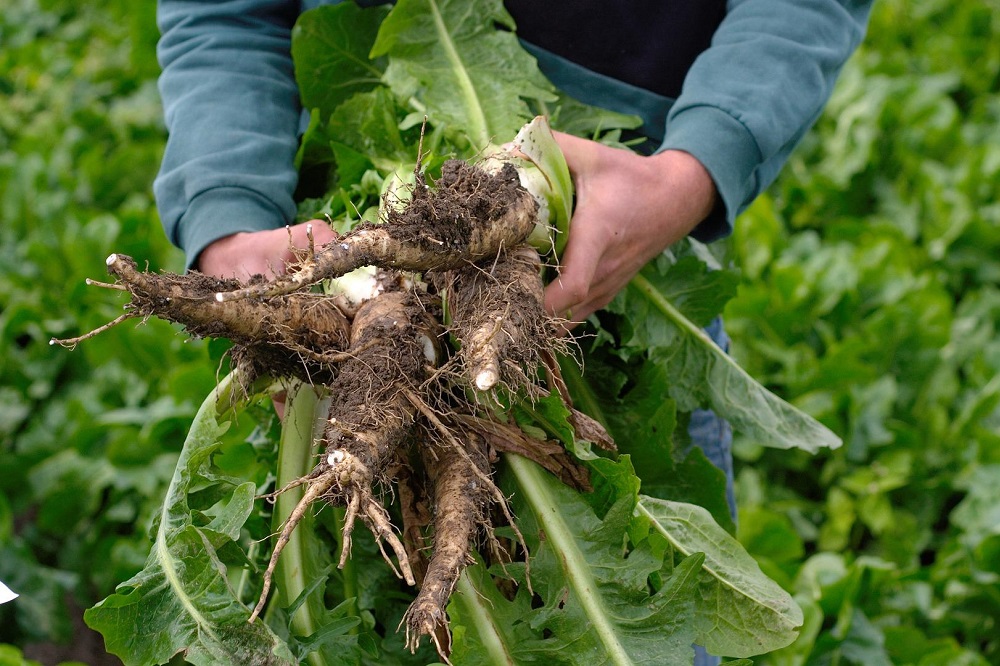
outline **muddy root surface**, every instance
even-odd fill
[[[322,435],[316,443],[317,464],[309,474],[272,494],[303,486],[303,496],[281,527],[262,581],[262,594],[250,618],[253,622],[267,603],[275,567],[295,527],[315,504],[345,507],[339,565],[350,557],[352,534],[359,520],[374,534],[386,561],[401,579],[420,588],[404,620],[408,645],[414,650],[423,636],[430,638],[446,661],[450,647],[446,607],[457,581],[478,545],[485,558],[503,561],[515,550],[493,538],[493,521],[504,521],[520,536],[506,499],[493,482],[493,465],[505,450],[532,459],[568,484],[581,489],[590,488],[586,471],[559,443],[530,436],[496,411],[501,404],[536,397],[558,388],[557,335],[542,306],[541,262],[536,251],[522,243],[534,227],[537,204],[519,185],[517,172],[509,165],[492,174],[459,161],[449,161],[431,188],[419,174],[409,205],[398,211],[390,207],[383,225],[364,225],[300,260],[286,276],[270,281],[258,277],[246,283],[196,274],[178,275],[142,271],[129,256],[111,254],[106,265],[115,282],[91,284],[125,293],[129,299],[123,316],[84,336],[52,342],[71,347],[125,319],[157,317],[180,324],[192,336],[230,339],[233,368],[245,387],[258,378],[299,380],[327,391],[333,398]],[[370,264],[379,268],[373,298],[346,309],[342,300],[315,292],[311,285]],[[614,446],[598,424],[574,411],[574,419],[588,440]]]

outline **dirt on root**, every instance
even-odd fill
[[[361,456],[366,465],[383,460],[382,467],[392,459],[391,452],[382,449],[396,445],[405,438],[415,418],[413,406],[409,404],[406,391],[417,392],[427,377],[427,368],[430,362],[425,355],[427,344],[436,344],[439,328],[434,318],[414,292],[399,291],[384,294],[362,306],[355,318],[348,358],[339,366],[337,377],[330,387],[335,399],[329,415],[326,443],[327,449],[340,448],[346,438],[353,438],[356,433],[379,433],[379,437],[366,437],[368,447],[351,447],[356,456],[365,448],[371,448],[369,456]]]
[[[478,234],[490,230],[497,220],[524,195],[516,168],[507,163],[499,172],[494,174],[460,160],[453,159],[443,163],[441,176],[432,188],[428,186],[422,175],[418,175],[411,199],[402,211],[389,209],[387,224],[392,227],[397,238],[418,247],[432,256],[445,250],[454,253],[465,253]]]
[[[502,361],[499,368],[501,381],[511,388],[519,388],[535,381],[528,374],[538,367],[541,353],[553,347],[558,341],[551,319],[544,310],[542,284],[537,275],[541,265],[538,253],[531,247],[525,245],[505,253],[491,266],[471,266],[447,273],[438,280],[446,289],[453,322],[449,329],[463,345],[459,355],[474,374],[485,352]]]

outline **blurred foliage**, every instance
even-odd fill
[[[183,257],[166,242],[150,193],[165,138],[156,86],[154,3],[6,0],[0,16],[0,380],[0,579],[22,595],[16,602],[0,606],[0,643],[71,641],[70,609],[90,606],[141,567],[149,548],[146,533],[152,515],[157,509],[194,410],[215,383],[217,363],[202,343],[190,343],[171,326],[158,322],[123,325],[70,351],[49,345],[50,337],[75,337],[119,315],[123,301],[118,293],[85,286],[84,278],[102,279],[104,257],[115,250],[148,260],[152,268],[182,269]]]
[[[1000,337],[1000,49],[1000,7],[990,0],[877,3],[866,44],[847,66],[822,121],[791,160],[782,179],[741,219],[730,247],[744,279],[726,314],[736,357],[755,376],[844,435],[845,447],[817,458],[767,451],[744,439],[739,444],[740,535],[769,571],[796,592],[812,623],[795,645],[760,662],[779,664],[1000,664]]]
[[[739,536],[771,576],[795,592],[807,615],[801,638],[793,646],[755,662],[767,664],[1000,664],[1000,296],[1000,9],[993,0],[880,0],[865,45],[847,67],[826,113],[792,159],[779,182],[742,217],[729,247],[743,280],[726,313],[736,358],[754,375],[843,435],[845,447],[819,456],[768,450],[745,438],[738,441]],[[156,89],[154,4],[112,0],[93,6],[61,0],[6,0],[0,16],[0,541],[0,577],[23,596],[0,608],[0,644],[70,639],[70,606],[88,607],[141,568],[148,546],[146,533],[197,405],[215,383],[218,355],[160,322],[119,327],[70,351],[48,346],[49,337],[78,335],[120,313],[118,294],[84,286],[85,277],[101,279],[103,257],[113,250],[146,259],[153,268],[179,270],[184,259],[163,238],[150,191],[164,140]],[[0,663],[22,663],[20,650],[0,645]],[[241,424],[233,437],[245,437],[252,424]]]

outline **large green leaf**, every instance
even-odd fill
[[[433,123],[465,135],[471,143],[473,151],[485,148],[492,141],[512,137],[533,115],[524,99],[555,101],[552,85],[540,74],[533,59],[520,47],[513,32],[495,29],[497,25],[513,30],[513,21],[499,0],[488,0],[472,3],[461,0],[401,0],[383,23],[371,53],[372,57],[391,56],[384,80],[402,99],[416,98]]]
[[[384,62],[369,60],[369,54],[380,24],[388,12],[386,7],[359,8],[354,2],[344,2],[333,6],[322,6],[303,14],[294,28],[292,38],[292,53],[295,66],[295,74],[303,104],[306,108],[319,109],[324,120],[344,101],[357,93],[366,92],[380,84],[384,68]]]
[[[189,433],[169,487],[154,534],[154,543],[144,569],[84,615],[88,625],[104,634],[107,649],[129,665],[163,664],[182,651],[188,662],[199,665],[262,663],[279,664],[293,661],[287,646],[262,622],[246,623],[250,613],[231,586],[219,550],[239,537],[241,529],[252,510],[256,486],[251,482],[240,483],[220,476],[212,467],[212,456],[220,447],[220,438],[230,425],[216,417],[230,398],[231,381],[224,381],[203,403]],[[216,505],[204,513],[191,509],[191,495],[198,490],[218,484],[226,488]]]
[[[668,550],[666,541],[654,533],[627,553],[623,548],[635,501],[633,492],[624,491],[602,520],[585,499],[533,463],[514,455],[506,456],[516,486],[515,495],[520,527],[531,551],[530,569],[507,565],[521,581],[517,597],[510,603],[490,587],[495,583],[474,571],[467,575],[456,605],[466,625],[455,636],[458,655],[486,652],[500,661],[484,657],[470,663],[583,663],[624,665],[690,663],[693,658],[692,641],[695,635],[694,604],[702,556],[689,557],[671,572],[657,589],[650,590],[648,577],[661,571]],[[533,608],[528,583],[542,600],[542,606]]]
[[[736,656],[750,656],[767,652],[786,646],[794,640],[803,622],[803,613],[791,596],[762,572],[756,562],[735,539],[716,524],[707,510],[699,506],[641,496],[636,513],[650,521],[649,529],[663,535],[681,554],[704,553],[704,563],[697,609],[698,641],[712,653]]]
[[[521,583],[512,600],[500,593],[481,565],[468,571],[451,606],[457,656],[474,664],[529,663],[662,664],[691,663],[691,643],[704,644],[713,653],[747,657],[790,645],[802,623],[802,613],[790,595],[765,576],[747,552],[699,506],[637,495],[638,483],[629,461],[594,460],[590,464],[597,491],[589,497],[576,493],[526,459],[508,455],[519,521],[531,554],[530,569],[511,564],[506,567]],[[532,603],[527,582],[542,604]]]
[[[692,298],[692,292],[707,295],[720,286],[719,281],[727,279],[718,271],[705,273],[701,263],[683,260],[672,265],[668,260],[662,259],[646,266],[609,308],[623,315],[627,323],[626,336],[623,343],[627,353],[648,353],[650,358],[663,366],[670,379],[669,393],[681,410],[688,411],[707,405],[736,429],[763,445],[778,448],[798,448],[813,452],[823,448],[835,448],[841,445],[841,439],[812,417],[778,397],[755,380],[709,338],[705,332],[683,312],[684,307],[703,324],[711,310],[705,310],[706,298]]]

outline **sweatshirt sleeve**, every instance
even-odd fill
[[[165,232],[173,243],[184,250],[190,267],[204,247],[213,241],[236,232],[278,228],[292,219],[296,210],[293,197],[297,176],[294,166],[300,110],[290,51],[291,28],[298,14],[299,3],[276,0],[224,0],[206,3],[192,0],[160,0],[157,16],[161,34],[157,52],[162,70],[159,84],[169,136],[161,168],[153,187]]]
[[[678,149],[692,154],[706,167],[716,184],[723,205],[692,234],[700,240],[711,241],[730,232],[735,217],[772,183],[791,152],[819,116],[830,95],[838,73],[862,40],[872,4],[871,0],[729,0],[726,15],[715,34],[710,47],[698,57],[685,78],[681,94],[669,112],[661,150]]]

